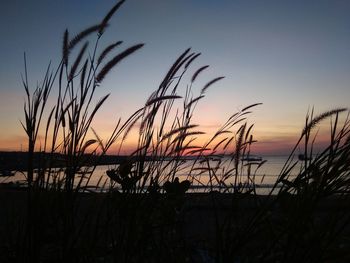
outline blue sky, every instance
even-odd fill
[[[229,114],[252,103],[262,102],[263,106],[256,109],[251,120],[255,125],[255,133],[261,144],[279,152],[285,151],[293,142],[303,126],[304,117],[310,107],[314,107],[318,113],[335,107],[348,107],[350,95],[350,1],[242,1],[156,0],[144,1],[128,0],[113,18],[111,24],[103,38],[105,44],[120,40],[124,41],[123,48],[138,43],[146,43],[145,47],[117,67],[103,83],[100,95],[111,92],[111,96],[100,113],[96,125],[107,130],[112,127],[110,119],[125,118],[142,105],[150,93],[155,89],[170,66],[181,52],[190,47],[203,54],[194,66],[210,64],[210,68],[203,76],[203,82],[217,76],[227,77],[208,91],[207,97],[199,107],[198,121],[209,128],[221,124]],[[115,1],[89,1],[75,0],[51,1],[37,0],[33,1],[13,0],[2,3],[0,14],[0,33],[2,37],[0,44],[1,59],[0,68],[0,119],[2,123],[0,133],[0,149],[18,149],[24,134],[19,123],[23,115],[22,111],[24,96],[20,75],[23,70],[23,51],[27,54],[30,80],[33,85],[40,80],[50,60],[57,66],[61,52],[62,34],[67,27],[72,34],[100,21]]]

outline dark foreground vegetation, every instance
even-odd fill
[[[26,94],[25,117],[22,125],[28,137],[28,149],[26,163],[26,175],[27,187],[21,190],[0,189],[0,262],[348,262],[350,258],[350,212],[349,208],[350,164],[350,123],[345,109],[335,109],[316,116],[312,111],[308,114],[300,138],[276,181],[271,193],[265,196],[257,196],[255,189],[255,172],[265,161],[246,163],[241,159],[248,156],[255,141],[252,134],[253,128],[247,121],[250,110],[258,104],[248,106],[228,117],[227,122],[201,146],[198,139],[202,134],[201,127],[192,120],[196,105],[204,99],[206,90],[223,77],[218,77],[205,83],[196,96],[196,83],[208,66],[201,66],[188,77],[192,65],[200,54],[186,50],[175,62],[159,85],[143,106],[125,121],[118,120],[109,138],[103,140],[92,127],[96,114],[109,95],[104,96],[94,105],[96,88],[100,88],[104,78],[121,61],[141,48],[142,44],[131,46],[112,56],[122,43],[118,41],[101,49],[102,37],[112,16],[125,1],[119,1],[107,14],[101,22],[71,37],[67,29],[63,37],[62,58],[56,69],[49,67],[41,83],[31,92],[26,71],[22,79]],[[112,146],[122,147],[132,129],[138,130],[138,145],[134,152],[119,166],[109,171],[111,179],[107,193],[87,193],[87,186],[98,163]],[[317,138],[314,132],[316,126],[325,119],[331,120],[328,145],[316,152]],[[296,176],[291,176],[296,151],[303,151],[303,167]],[[187,163],[182,161],[184,156],[195,156],[185,181],[179,181],[178,175]],[[196,194],[185,193],[192,182],[201,183],[207,188],[206,193]],[[53,88],[57,94],[56,105],[48,105],[48,99]],[[48,157],[43,162],[36,162],[36,150]],[[87,39],[97,35],[90,51]],[[64,169],[55,169],[58,155]],[[186,80],[185,94],[181,95],[181,88]],[[208,180],[202,180],[205,173]],[[208,159],[215,155],[215,160]]]
[[[349,199],[342,197],[328,197],[314,205],[293,196],[273,197],[240,194],[208,193],[180,195],[122,194],[116,192],[103,194],[81,194],[75,199],[73,207],[66,203],[65,193],[53,192],[37,192],[34,197],[36,204],[35,210],[36,220],[33,224],[33,246],[31,251],[27,250],[29,240],[26,228],[28,216],[26,192],[2,191],[0,195],[2,214],[6,213],[6,217],[1,216],[1,262],[34,262],[66,262],[279,262],[347,262],[349,258]],[[73,209],[68,213],[67,208]]]

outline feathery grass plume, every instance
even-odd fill
[[[65,128],[66,127],[65,114],[61,113],[60,119],[59,122],[62,123],[62,127]]]
[[[238,133],[238,138],[236,142],[236,148],[234,157],[235,161],[235,166],[238,167],[239,160],[241,155],[241,153],[243,142],[245,132],[246,128],[246,123],[239,128]]]
[[[75,61],[72,66],[68,77],[68,81],[72,81],[72,79],[73,79],[77,69],[86,50],[88,46],[88,42],[86,42],[81,49]]]
[[[22,74],[21,75],[22,82],[25,90],[26,91],[27,99],[31,98],[30,97],[29,89],[28,78],[27,65],[26,58],[26,54],[25,51],[23,55],[25,72],[24,78]]]
[[[215,78],[209,82],[202,88],[201,93],[202,94],[204,94],[207,89],[212,85],[218,81],[224,78],[223,76],[221,77],[219,77]]]
[[[159,108],[159,105],[153,105],[153,108],[148,111],[144,107],[144,113],[142,117],[142,119],[139,130],[139,133],[142,134],[144,133],[145,127],[151,128],[151,126],[153,123],[155,117]]]
[[[248,137],[249,135],[252,136],[250,133],[252,129],[254,126],[254,124],[251,124],[246,132],[245,137],[245,141],[249,141],[248,140]],[[249,140],[250,141],[252,141],[252,137],[251,140]]]
[[[205,70],[205,69],[209,67],[209,65],[205,65],[205,66],[200,67],[193,75],[191,79],[191,82],[194,82],[200,73]]]
[[[170,78],[169,80],[176,77],[175,76],[175,75],[185,63],[187,63],[194,55],[194,53],[191,53],[183,58],[182,61],[179,62],[174,69],[171,75],[169,76]],[[184,73],[186,72],[187,68],[184,68],[182,72],[178,78],[177,84],[175,85],[174,89],[176,89]]]
[[[123,43],[123,41],[119,41],[117,42],[112,44],[106,47],[101,53],[97,61],[97,65],[99,65],[109,52],[110,52],[115,48]]]
[[[204,95],[201,95],[197,97],[188,102],[188,104],[186,104],[185,109],[187,109],[192,108],[190,107],[201,99],[205,97]]]
[[[342,112],[347,111],[347,108],[340,108],[332,110],[323,113],[319,115],[314,118],[309,122],[308,121],[302,132],[302,135],[304,135],[311,131],[319,122],[333,115],[338,114]]]
[[[191,58],[186,64],[184,68],[187,69],[194,60],[202,54],[200,53],[196,53],[198,54],[193,55]]]
[[[84,154],[87,148],[96,143],[98,141],[94,139],[89,139],[91,140],[88,140],[84,143],[83,148],[82,146],[80,150],[81,154]]]
[[[117,55],[112,59],[101,69],[96,78],[97,83],[101,83],[104,78],[112,68],[122,60],[136,51],[144,46],[144,44],[137,44],[125,50],[119,54]]]
[[[252,104],[242,109],[241,111],[244,112],[249,109],[253,107],[255,107],[259,105],[262,105],[262,103],[254,103],[256,104]]]
[[[182,98],[181,96],[175,95],[166,95],[158,97],[157,97],[147,101],[145,107],[149,106],[157,102],[163,101],[166,100],[172,100]]]
[[[170,130],[171,131],[165,134],[164,135],[162,139],[163,140],[167,139],[168,138],[177,133],[187,130],[200,126],[195,124],[191,124],[186,126],[185,126]]]
[[[99,26],[99,30],[98,33],[100,37],[103,34],[106,27],[108,23],[108,22],[114,14],[120,7],[125,1],[126,0],[122,0],[120,1],[112,7],[105,17],[103,19]]]
[[[205,132],[199,131],[192,131],[188,132],[180,133],[178,136],[177,135],[173,141],[174,142],[181,140],[183,140],[189,137],[190,136],[197,135],[201,135],[205,134]]]
[[[160,86],[160,89],[158,90],[162,91],[164,87],[162,87],[172,79],[174,75],[184,62],[183,62],[186,56],[189,52],[191,49],[192,48],[188,48],[181,54],[171,67],[167,74],[163,80]]]
[[[69,50],[69,43],[68,45],[69,37],[69,33],[67,28],[64,33],[63,39],[62,56],[63,60],[63,64],[66,65],[68,64]]]
[[[68,45],[68,49],[71,50],[81,41],[88,36],[93,33],[98,31],[100,27],[99,23],[98,25],[94,25],[82,31],[76,35],[69,41]]]

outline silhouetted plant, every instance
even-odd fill
[[[48,67],[42,86],[36,88],[32,96],[30,94],[27,73],[27,69],[23,82],[27,96],[27,101],[25,105],[25,122],[23,126],[28,136],[29,154],[34,152],[42,118],[50,92],[56,83],[58,92],[56,105],[52,107],[48,116],[45,128],[44,145],[39,150],[53,154],[46,167],[39,167],[47,172],[42,176],[33,176],[33,157],[29,156],[28,171],[28,182],[31,186],[32,181],[36,179],[38,187],[50,187],[54,177],[57,186],[63,186],[65,190],[72,191],[75,184],[79,185],[78,190],[82,188],[81,182],[85,177],[76,183],[75,176],[84,166],[90,166],[91,160],[87,154],[87,150],[92,148],[90,156],[96,155],[99,145],[102,156],[106,152],[127,127],[137,119],[139,112],[135,112],[125,123],[118,122],[108,141],[104,145],[95,132],[96,138],[87,139],[88,132],[97,113],[110,94],[103,96],[96,105],[92,104],[95,97],[96,88],[100,85],[106,75],[122,60],[141,48],[143,44],[134,45],[121,52],[105,63],[108,55],[123,42],[119,41],[108,46],[98,55],[99,41],[111,17],[124,1],[120,1],[114,6],[101,23],[85,29],[71,38],[67,29],[64,34],[62,53],[62,59],[55,73],[50,73],[52,68]],[[54,153],[62,153],[65,159],[64,164],[65,170],[63,178],[53,170]],[[88,53],[89,41],[84,42],[75,58],[71,58],[71,54],[84,41],[94,33],[98,34],[91,54]],[[88,178],[92,175],[93,168],[85,171]],[[56,182],[63,179],[64,185]]]
[[[265,202],[258,204],[255,214],[233,236],[227,235],[228,239],[222,238],[226,245],[221,258],[228,258],[237,255],[241,258],[247,255],[247,251],[257,251],[248,257],[247,262],[274,262],[278,261],[285,262],[321,262],[329,260],[336,262],[344,262],[349,257],[345,251],[348,247],[347,239],[349,238],[348,227],[350,223],[350,214],[345,207],[349,200],[350,167],[349,156],[350,146],[349,142],[350,128],[348,116],[340,121],[340,114],[347,109],[341,108],[323,113],[313,118],[313,110],[306,118],[306,123],[300,137],[292,151],[275,184],[269,195],[265,198]],[[314,148],[318,137],[312,134],[312,130],[322,121],[331,117],[332,120],[329,143],[322,149],[315,152]],[[305,159],[301,161],[295,160],[296,151],[299,147],[303,148]],[[303,162],[301,169],[296,175],[291,173],[298,162]],[[237,221],[233,220],[227,227],[223,233],[235,225],[237,225]],[[264,242],[254,246],[253,238]]]
[[[64,32],[62,50],[62,58],[56,70],[52,72],[49,65],[42,84],[36,87],[32,95],[30,90],[25,59],[25,75],[23,79],[23,83],[27,96],[24,108],[25,116],[25,121],[22,125],[28,137],[28,165],[27,170],[28,194],[28,211],[26,219],[26,229],[23,233],[25,242],[23,249],[23,257],[34,262],[39,262],[41,255],[40,247],[44,244],[44,234],[38,229],[48,225],[43,219],[50,218],[45,212],[44,207],[51,202],[49,201],[41,206],[42,198],[40,191],[44,189],[49,190],[64,191],[62,198],[58,195],[54,205],[60,210],[59,223],[62,228],[62,235],[57,236],[57,243],[61,243],[61,255],[56,255],[59,260],[73,260],[75,251],[84,243],[74,244],[84,226],[77,226],[76,211],[78,204],[75,200],[77,193],[86,189],[97,164],[98,156],[103,156],[117,139],[138,118],[139,110],[123,123],[119,121],[107,142],[103,144],[99,137],[88,139],[88,133],[97,113],[110,94],[104,96],[94,105],[96,87],[100,86],[107,74],[121,61],[142,47],[144,44],[137,44],[126,49],[108,60],[111,53],[121,42],[108,46],[98,55],[100,39],[106,28],[110,19],[124,1],[120,1],[116,4],[99,24],[90,27],[71,37],[68,30]],[[57,95],[56,104],[49,111],[45,126],[42,128],[43,117],[47,107],[50,91],[57,86]],[[50,158],[35,168],[34,150],[39,150],[44,153],[48,153]],[[44,144],[37,148],[38,134],[44,129]],[[97,36],[90,54],[88,38],[95,33]],[[60,153],[63,159],[58,162],[56,153]],[[82,172],[81,177],[77,178],[78,172]],[[63,168],[57,169],[57,163]],[[75,50],[76,56],[72,56]]]
[[[297,142],[270,193],[264,198],[258,197],[255,186],[256,171],[266,162],[261,159],[254,159],[251,149],[256,141],[253,136],[254,125],[250,125],[247,120],[250,110],[261,103],[250,105],[231,115],[223,125],[203,144],[199,140],[204,134],[199,123],[194,123],[193,118],[197,105],[204,100],[207,90],[224,77],[216,77],[200,87],[200,92],[195,92],[198,79],[209,66],[201,66],[191,74],[190,69],[201,54],[187,49],[175,61],[156,90],[152,93],[143,106],[123,122],[119,119],[109,138],[104,141],[92,127],[96,115],[110,95],[103,96],[94,106],[96,90],[114,67],[124,59],[141,48],[144,44],[136,44],[112,56],[113,52],[123,44],[121,40],[100,49],[100,41],[108,26],[110,19],[123,4],[124,0],[115,4],[101,22],[84,30],[72,37],[67,29],[64,33],[61,60],[55,71],[48,67],[43,80],[31,94],[25,58],[25,74],[22,79],[26,95],[24,108],[25,120],[22,124],[28,138],[28,154],[26,211],[10,224],[15,227],[9,239],[13,248],[11,260],[31,262],[46,262],[56,258],[57,262],[75,261],[84,262],[188,262],[196,249],[202,249],[199,245],[188,244],[183,232],[183,227],[186,210],[184,204],[192,186],[203,187],[203,192],[208,192],[214,223],[208,227],[214,229],[215,241],[211,244],[212,256],[205,257],[220,262],[242,261],[247,262],[319,262],[336,258],[336,252],[347,253],[349,235],[346,231],[350,222],[350,213],[341,209],[325,216],[319,212],[326,201],[342,204],[349,202],[350,164],[350,122],[347,117],[340,125],[340,114],[347,110],[342,108],[329,111],[314,117],[313,109],[306,118],[305,125]],[[89,193],[85,195],[99,159],[117,142],[122,147],[132,129],[138,129],[137,148],[126,160],[106,172],[112,182],[106,194]],[[328,118],[332,118],[329,144],[321,151],[315,152],[316,137],[312,132],[319,123]],[[302,168],[296,176],[291,173],[297,162],[293,159],[300,146],[304,158]],[[36,167],[35,154],[36,149],[51,156]],[[57,93],[55,106],[48,105],[49,97],[55,86]],[[244,199],[252,200],[253,212],[245,207]],[[96,39],[91,49],[89,39],[95,34]],[[39,145],[38,138],[42,132],[45,141]],[[89,139],[90,129],[95,137]],[[182,171],[189,172],[183,177]],[[229,197],[229,205],[224,201]]]

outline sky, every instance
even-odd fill
[[[256,147],[258,153],[276,154],[287,153],[295,143],[304,125],[305,115],[314,106],[316,114],[338,107],[349,107],[350,89],[350,1],[313,1],[295,0],[291,1],[229,0],[210,1],[206,0],[128,0],[112,19],[102,40],[106,45],[122,39],[124,48],[137,43],[145,43],[144,47],[118,65],[104,81],[99,96],[112,93],[98,114],[93,127],[104,135],[111,131],[118,117],[125,119],[144,104],[149,95],[155,90],[174,61],[188,47],[202,54],[195,63],[193,70],[208,63],[210,67],[203,75],[203,82],[219,76],[226,76],[207,91],[207,96],[197,108],[196,121],[209,133],[220,126],[231,114],[251,104],[259,102],[264,104],[254,109],[249,119],[254,125],[254,136],[259,141]],[[25,134],[19,122],[24,119],[23,106],[25,95],[21,81],[21,75],[24,71],[23,54],[27,57],[29,80],[33,87],[41,80],[49,62],[57,66],[60,60],[62,37],[66,27],[73,34],[100,21],[116,1],[110,0],[62,0],[58,1],[36,0],[12,0],[2,2],[0,13],[0,95],[0,150],[19,150],[25,148]]]

